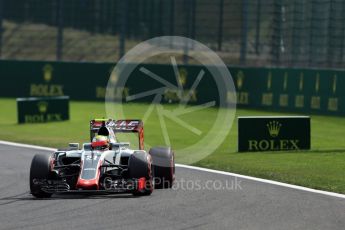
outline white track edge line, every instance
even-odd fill
[[[297,190],[305,191],[334,197],[341,198],[345,199],[345,194],[341,194],[337,193],[314,189],[296,185],[281,182],[265,179],[254,177],[239,174],[228,172],[217,170],[193,166],[181,164],[176,164],[177,167],[185,168],[189,169],[218,174],[236,177],[245,179],[259,182],[284,187],[291,188]],[[2,141],[0,139],[0,144],[17,147],[28,148],[40,150],[51,151],[55,151],[58,149],[46,147],[34,145],[17,143],[16,142]]]
[[[297,190],[306,191],[308,192],[320,194],[345,199],[345,194],[343,194],[319,190],[305,187],[286,183],[271,180],[248,176],[234,173],[217,170],[205,168],[194,166],[179,164],[174,164],[178,167],[196,170],[201,171],[218,174],[231,176],[244,179],[255,181],[268,184],[275,185],[283,187],[291,188]]]
[[[51,151],[55,151],[58,149],[46,147],[34,145],[18,143],[14,142],[4,141],[0,140],[0,144],[11,146],[18,147],[28,148],[40,150]]]

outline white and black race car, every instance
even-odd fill
[[[150,195],[154,188],[169,188],[173,185],[175,174],[174,154],[170,147],[161,147],[151,148],[148,153],[144,149],[144,134],[142,121],[138,120],[129,120],[95,119],[90,122],[90,143],[83,143],[81,150],[78,143],[71,143],[68,149],[64,150],[59,150],[51,154],[39,154],[35,155],[32,161],[30,171],[30,191],[33,196],[39,198],[47,198],[57,193],[131,193],[137,196],[146,195]],[[116,135],[120,133],[133,133],[138,136],[138,149],[132,150],[128,142],[119,142]],[[97,141],[97,136],[107,137],[107,141]]]

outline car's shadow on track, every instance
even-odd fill
[[[55,200],[76,200],[89,199],[87,200],[94,199],[115,199],[122,198],[120,199],[126,198],[130,198],[134,199],[139,197],[135,196],[131,195],[133,194],[108,194],[104,195],[86,194],[60,194],[54,195],[50,198],[36,198],[32,196],[29,192],[25,192],[25,193],[18,194],[13,196],[3,197],[0,198],[0,206],[7,204],[13,203],[19,201],[31,201],[44,200],[48,201]],[[1,202],[4,201],[6,202]]]
[[[113,198],[111,199],[122,198],[131,198],[133,199],[138,197],[131,194],[109,194],[99,195],[91,194],[75,195],[69,194],[65,194],[63,195],[54,195],[50,198],[46,199],[41,199],[32,197],[31,199],[34,200],[56,200],[71,199],[75,200],[82,199],[106,199]]]

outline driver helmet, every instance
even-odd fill
[[[102,150],[108,150],[110,145],[109,142],[109,138],[106,136],[102,135],[98,135],[94,137],[91,144],[93,148],[93,149]]]

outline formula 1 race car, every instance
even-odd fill
[[[144,149],[144,132],[142,120],[126,120],[96,119],[90,121],[90,143],[84,143],[80,150],[78,143],[70,143],[68,149],[62,149],[50,154],[39,154],[35,155],[32,161],[30,171],[30,191],[33,196],[39,198],[47,198],[56,193],[131,193],[137,196],[150,195],[154,188],[169,188],[173,185],[175,174],[174,152],[169,147],[161,147],[151,148],[148,153]],[[117,135],[125,133],[131,133],[138,137],[138,150],[129,149],[129,142],[119,142]]]

